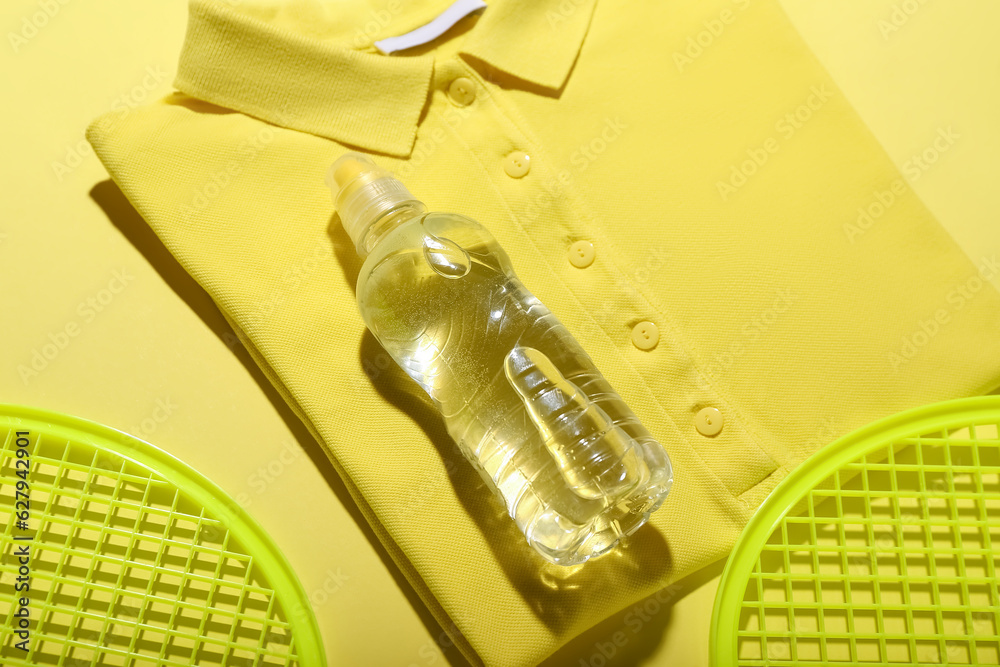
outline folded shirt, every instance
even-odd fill
[[[385,56],[373,43],[429,23],[449,5],[298,0],[194,0],[173,94],[138,109],[112,111],[92,121],[87,137],[116,183],[175,257],[208,292],[274,385],[322,445],[389,553],[459,648],[472,662],[511,667],[535,664],[587,628],[726,554],[751,513],[790,469],[837,436],[903,408],[987,391],[1000,383],[1000,298],[986,280],[997,269],[994,258],[967,258],[918,199],[773,0],[677,0],[645,4],[616,0],[494,0],[428,44]],[[360,261],[334,213],[323,175],[331,162],[348,149],[365,152],[398,175],[431,210],[459,212],[485,224],[507,250],[521,279],[579,339],[603,373],[672,456],[676,482],[664,506],[622,547],[579,568],[544,566],[449,438],[431,403],[366,332],[353,297]],[[715,434],[698,415],[716,409],[723,428]]]

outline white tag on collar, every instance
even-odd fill
[[[375,46],[382,52],[387,54],[425,44],[439,37],[452,27],[460,20],[471,13],[486,7],[486,3],[481,0],[456,0],[452,5],[430,22],[408,33],[374,42]]]

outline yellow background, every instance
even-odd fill
[[[240,499],[283,549],[313,600],[332,665],[401,665],[464,664],[375,539],[320,449],[255,366],[204,292],[178,265],[114,186],[82,137],[88,121],[110,109],[126,110],[170,91],[185,28],[186,2],[142,3],[119,0],[40,0],[58,11],[24,41],[10,42],[40,10],[39,0],[6,0],[2,8],[5,153],[2,169],[4,214],[0,220],[0,351],[0,401],[37,406],[88,418],[132,433],[177,455]],[[1000,253],[1000,222],[995,201],[1000,174],[1000,50],[993,33],[1000,20],[1000,5],[991,0],[946,3],[939,0],[844,0],[836,3],[782,0],[794,23],[905,174],[915,152],[931,144],[938,130],[951,128],[961,139],[910,184],[973,259]],[[616,651],[609,665],[707,665],[709,621],[720,563],[685,583],[687,593],[669,608],[653,598],[608,620],[549,659],[546,666],[600,664],[601,648],[608,649],[617,631],[643,626],[638,637]],[[73,323],[79,330],[40,373],[24,375],[35,351]],[[85,305],[110,285],[116,271],[124,272],[123,287],[97,308]]]

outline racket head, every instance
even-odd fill
[[[121,431],[80,418],[24,406],[0,405],[0,513],[6,525],[0,537],[4,556],[0,570],[0,665],[109,665],[251,665],[255,666],[326,665],[325,652],[309,599],[285,557],[257,522],[217,485],[163,450]],[[22,595],[28,597],[30,613],[28,651],[18,650],[15,619]],[[30,551],[30,592],[15,592],[19,561],[11,555],[26,544]],[[18,480],[26,481],[29,506],[28,531],[16,525]],[[29,450],[27,470],[18,462],[17,449]],[[25,433],[26,447],[17,447],[18,432]]]
[[[1000,396],[985,396],[945,402],[911,410],[873,423],[830,444],[792,471],[772,492],[746,526],[725,567],[716,598],[711,627],[710,662],[714,667],[770,665],[1000,664],[1000,604],[997,574],[1000,564]]]

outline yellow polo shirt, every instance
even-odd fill
[[[603,618],[663,588],[726,554],[753,510],[784,475],[813,451],[845,432],[906,407],[988,391],[1000,383],[1000,298],[987,281],[999,268],[995,257],[966,258],[919,200],[772,0],[674,0],[646,4],[612,0],[494,0],[427,45],[385,56],[372,43],[425,25],[450,4],[313,0],[193,0],[174,94],[138,109],[115,109],[92,122],[87,136],[115,181],[181,264],[210,294],[266,374],[326,450],[372,527],[437,619],[471,661],[500,666],[532,665]],[[433,210],[459,212],[483,222],[507,249],[521,278],[577,336],[604,374],[671,454],[676,484],[664,505],[623,548],[576,569],[544,567],[450,440],[432,405],[365,331],[353,298],[360,261],[334,214],[323,176],[328,165],[345,150],[362,150],[396,173]],[[954,141],[945,127],[928,153]]]

